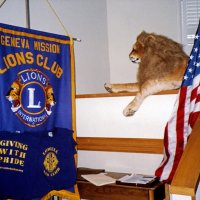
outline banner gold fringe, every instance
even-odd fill
[[[75,193],[64,190],[60,190],[60,191],[53,190],[51,191],[43,197],[42,196],[41,200],[49,200],[51,197],[56,196],[62,198],[64,198],[70,200],[80,200],[80,197],[77,186],[76,184],[74,187],[75,188],[75,192],[73,192]]]

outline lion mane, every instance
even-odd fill
[[[49,84],[48,84],[45,89],[46,99],[45,105],[45,109],[48,115],[50,115],[52,112],[52,108],[56,103],[55,97],[54,96],[54,92],[52,86]]]
[[[183,50],[183,46],[180,44],[167,37],[162,35],[158,35],[154,33],[148,33],[144,31],[139,34],[135,43],[129,55],[130,60],[134,63],[138,63],[139,65],[137,76],[137,83],[110,84],[106,83],[104,88],[109,92],[137,92],[135,97],[128,105],[124,110],[123,113],[126,116],[132,116],[138,109],[145,98],[150,95],[166,90],[177,89],[180,87],[184,73],[185,72],[188,60],[188,56],[186,54]]]
[[[130,54],[130,60],[133,55],[134,58],[134,51],[139,52],[143,52],[139,54],[141,55],[141,63],[140,63],[137,75],[137,79],[140,84],[142,84],[148,79],[155,79],[164,77],[168,74],[172,74],[176,71],[182,70],[181,71],[181,79],[185,69],[185,64],[184,66],[180,68],[180,66],[182,66],[183,61],[188,59],[187,55],[184,53],[182,45],[166,37],[161,35],[157,35],[153,33],[149,34],[145,32],[143,32],[137,37],[137,41]]]
[[[11,109],[14,113],[15,112],[21,107],[20,102],[20,94],[22,85],[20,83],[19,79],[16,79],[11,85],[11,87],[9,91],[7,92],[6,97],[11,103],[12,105]]]

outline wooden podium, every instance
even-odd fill
[[[86,174],[97,173],[101,172],[100,170],[96,170],[90,169],[87,170],[83,169],[78,169],[77,183],[81,199],[96,200],[164,200],[165,198],[165,188],[163,183],[159,182],[157,182],[149,187],[130,186],[124,185],[114,184],[110,184],[102,186],[96,186],[93,184],[87,181],[81,177],[82,174]],[[127,174],[124,173],[108,172],[107,171],[107,175],[114,178],[118,179]]]

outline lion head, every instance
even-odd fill
[[[48,115],[50,115],[52,111],[51,110],[51,109],[56,103],[53,90],[52,86],[50,84],[46,87],[45,91],[46,95],[46,103],[45,101],[46,108],[45,108]]]
[[[130,60],[134,63],[140,63],[145,53],[145,47],[144,38],[147,38],[147,34],[144,32],[142,32],[137,38],[136,42],[135,43],[132,48],[132,49],[129,55]]]
[[[137,76],[137,81],[141,84],[148,80],[152,80],[164,77],[172,73],[172,74],[179,69],[181,65],[185,66],[185,63],[188,59],[187,55],[184,53],[182,45],[163,35],[158,35],[154,33],[148,33],[144,31],[138,35],[129,56],[130,60],[135,63],[139,63],[139,66]],[[185,67],[181,70],[181,74],[185,72]]]
[[[167,57],[171,59],[172,57],[176,56],[181,57],[179,56],[184,56],[185,58],[185,55],[183,55],[182,45],[165,36],[154,34],[156,33],[148,33],[144,31],[139,34],[135,43],[129,55],[130,60],[135,63],[139,63],[144,58],[146,54],[154,56],[155,55],[161,58],[162,59],[166,59]]]
[[[183,51],[183,46],[180,44],[165,36],[154,34],[156,33],[148,33],[144,31],[139,34],[135,43],[129,55],[130,60],[137,63],[142,61],[141,60],[145,57],[146,54],[150,54],[153,56],[157,56],[161,58],[162,59],[166,59],[166,58],[170,59],[176,57],[185,57],[185,53]]]
[[[8,92],[6,96],[7,99],[11,102],[12,106],[11,108],[13,112],[16,112],[20,107],[20,97],[21,85],[18,79],[16,80],[11,84],[11,88]]]

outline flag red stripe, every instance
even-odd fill
[[[172,179],[174,175],[181,157],[181,156],[183,152],[184,146],[184,127],[185,109],[186,97],[187,91],[187,87],[182,87],[180,90],[179,102],[178,111],[177,109],[176,133],[177,133],[176,138],[177,136],[176,141],[178,141],[176,144],[176,150],[174,158],[174,162],[172,168],[172,169],[166,182],[170,182]]]
[[[159,177],[162,175],[164,168],[164,167],[169,160],[169,156],[168,145],[168,133],[167,135],[168,123],[165,128],[165,134],[164,141],[165,155],[167,157],[164,157],[160,166],[155,172],[155,175]]]
[[[198,87],[197,87],[193,89],[191,93],[190,101],[193,101],[197,96]]]

